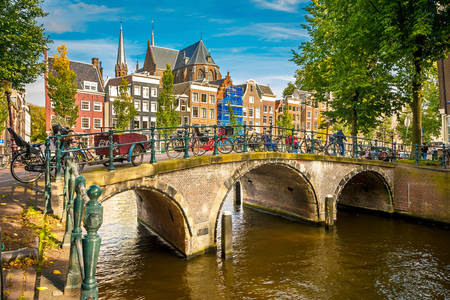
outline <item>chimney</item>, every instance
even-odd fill
[[[139,64],[137,59],[136,64],[136,73],[139,69]]]
[[[102,85],[104,84],[102,70],[103,72],[103,69],[101,65],[101,61],[99,66],[99,58],[92,58],[92,63],[97,70],[98,70],[102,84]]]
[[[99,67],[98,62],[99,64],[99,59],[97,58],[92,58],[92,64],[98,69]]]

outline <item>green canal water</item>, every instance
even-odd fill
[[[233,258],[224,262],[220,257],[220,253],[210,253],[187,261],[179,257],[162,241],[137,222],[134,192],[125,192],[104,203],[104,223],[100,231],[102,242],[97,274],[99,286],[100,299],[368,299],[450,299],[450,231],[401,220],[352,212],[339,211],[337,224],[333,232],[327,232],[322,228],[294,222],[244,208],[235,210],[231,201],[227,200],[223,209],[233,211]]]

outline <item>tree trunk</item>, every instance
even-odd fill
[[[357,136],[358,132],[358,127],[357,112],[356,107],[358,100],[359,96],[359,92],[357,91],[355,91],[355,95],[353,101],[354,102],[351,111],[351,135],[353,136]]]
[[[415,144],[420,145],[422,141],[422,131],[421,133],[422,125],[422,99],[423,101],[422,92],[422,73],[423,69],[417,61],[414,64],[415,69],[415,73],[412,80],[412,101],[410,105],[412,112],[412,143]]]

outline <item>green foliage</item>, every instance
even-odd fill
[[[289,111],[287,103],[284,107],[283,112],[283,114],[279,116],[278,124],[276,125],[281,129],[279,129],[282,134],[285,135],[290,134],[293,127],[293,118]]]
[[[42,0],[4,0],[0,2],[0,30],[1,34],[0,45],[0,82],[7,81],[12,83],[12,88],[21,90],[25,84],[33,82],[45,69],[45,62],[38,62],[46,46],[49,41],[44,32],[44,28],[42,24],[38,24],[46,14],[41,8]]]
[[[287,87],[283,90],[283,97],[285,97],[289,95],[292,95],[294,91],[296,88],[296,87],[293,83],[289,82]]]
[[[230,103],[228,103],[227,108],[229,112],[230,118],[230,126],[234,127],[233,128],[233,135],[237,135],[241,129],[242,127],[242,126],[235,114],[233,109]]]
[[[312,2],[307,8],[308,14],[307,18],[308,24],[304,26],[311,38],[300,46],[300,52],[293,51],[293,60],[299,67],[296,73],[296,85],[305,90],[316,90],[315,97],[317,101],[329,101],[330,111],[325,113],[331,123],[342,123],[351,127],[351,135],[357,135],[359,131],[367,132],[377,126],[382,115],[390,114],[391,110],[401,105],[391,94],[391,85],[393,80],[390,65],[378,59],[378,54],[380,50],[380,37],[383,32],[379,15],[375,13],[374,9],[367,1],[353,0],[346,1],[332,0],[318,0]],[[332,92],[332,98],[327,97],[328,92]]]
[[[138,113],[133,103],[132,98],[129,94],[128,89],[129,82],[124,76],[121,80],[119,87],[118,96],[113,102],[114,111],[116,115],[117,121],[116,129],[123,130],[129,128],[131,122],[135,117]]]
[[[4,131],[6,126],[5,125],[9,115],[7,101],[4,88],[0,86],[0,133]]]
[[[395,67],[393,70],[396,74],[396,80],[395,85],[398,92],[397,96],[406,99],[411,109],[412,119],[411,131],[413,144],[421,144],[421,129],[422,125],[423,91],[423,86],[427,78],[426,72],[437,59],[444,57],[450,47],[450,30],[448,6],[448,2],[421,0],[379,0],[377,5],[383,27],[381,42],[380,60],[392,61]]]
[[[428,143],[438,136],[440,131],[441,123],[439,110],[440,106],[439,89],[437,82],[438,77],[436,64],[433,64],[433,66],[427,69],[425,73],[426,78],[421,91],[423,98],[421,110],[422,118],[422,132],[423,130],[422,142]],[[407,107],[399,116],[396,130],[403,143],[408,144],[415,144],[412,137],[413,135],[411,127],[410,125],[408,129],[405,125],[405,120],[407,117],[412,118],[411,108]]]
[[[76,77],[76,73],[72,70],[70,70],[70,62],[67,56],[67,51],[66,46],[63,44],[57,47],[58,55],[54,54],[52,68],[54,72],[49,72],[47,80],[47,88],[48,94],[54,106],[53,109],[55,116],[53,123],[58,123],[62,125],[70,127],[74,126],[78,117],[78,107],[75,103],[75,97],[77,90],[77,85],[75,81]]]
[[[175,98],[173,94],[173,88],[174,76],[171,69],[170,64],[166,64],[166,69],[163,74],[162,81],[162,88],[159,95],[158,99],[157,122],[157,127],[174,127],[180,125],[180,118],[179,114],[175,109]],[[170,128],[166,129],[159,130],[164,136],[166,138],[175,130]]]
[[[29,104],[31,120],[31,142],[36,142],[45,140],[47,138],[46,131],[46,115],[45,108],[37,105]]]

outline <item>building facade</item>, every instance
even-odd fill
[[[26,93],[15,90],[11,90],[10,98],[11,102],[11,111],[13,123],[13,130],[22,137],[25,141],[30,142],[31,130],[31,124],[30,111],[25,99],[26,97]],[[4,122],[4,128],[3,132],[0,132],[0,154],[4,153],[5,150],[4,147],[10,146],[10,142],[11,138],[6,128],[10,127],[9,115]]]
[[[77,92],[75,96],[75,105],[79,108],[77,122],[73,127],[74,133],[90,133],[101,132],[104,126],[104,109],[105,95],[102,78],[102,70],[98,63],[98,58],[93,58],[91,63],[87,63],[75,61],[70,61],[69,68],[75,72],[77,76],[75,80],[77,87]],[[51,135],[51,130],[52,120],[55,115],[52,102],[47,91],[47,80],[45,75],[45,94],[46,124],[47,133]],[[48,58],[47,63],[48,71],[53,73],[53,58]],[[93,145],[93,137],[84,137],[83,142],[87,145]]]
[[[444,143],[450,143],[450,55],[448,55],[446,59],[439,60],[438,63],[439,90],[440,96],[440,110],[442,123],[441,128],[441,138]]]

